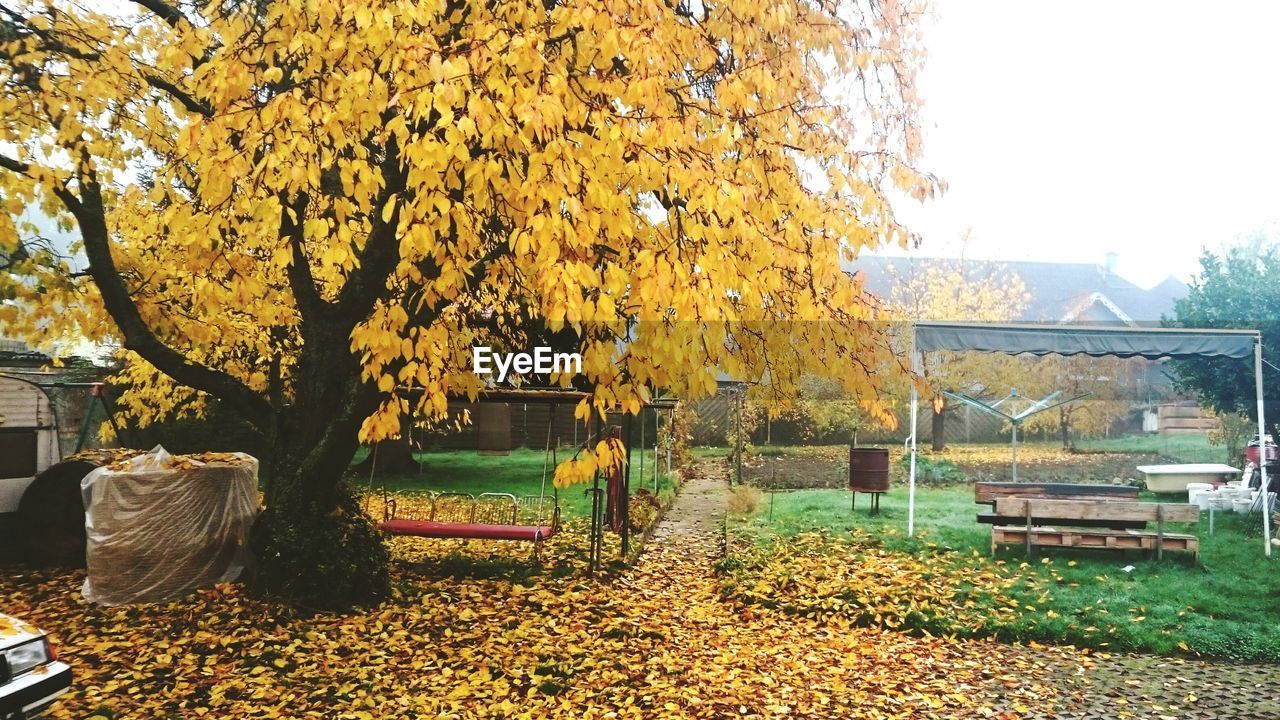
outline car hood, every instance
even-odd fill
[[[0,648],[12,646],[42,636],[42,632],[34,626],[17,618],[0,613]]]

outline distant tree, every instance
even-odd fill
[[[1257,235],[1218,253],[1207,251],[1201,257],[1201,272],[1191,285],[1188,295],[1175,303],[1175,319],[1167,324],[1189,327],[1228,329],[1258,329],[1261,333],[1264,356],[1275,362],[1280,356],[1280,313],[1280,247],[1263,235]],[[1252,363],[1238,361],[1224,362],[1219,358],[1189,358],[1170,362],[1177,389],[1197,394],[1204,404],[1219,413],[1239,412],[1256,421],[1255,379]],[[1280,377],[1271,368],[1264,368],[1265,409],[1268,431],[1274,435],[1280,418]]]
[[[1256,419],[1252,419],[1239,413],[1214,413],[1219,421],[1218,428],[1207,433],[1207,438],[1212,445],[1224,447],[1225,461],[1228,464],[1239,461],[1247,438],[1251,437],[1256,431]]]
[[[1072,356],[1068,357],[1053,355],[1047,357],[1022,359],[1025,377],[1019,386],[1030,397],[1041,398],[1061,389],[1063,400],[1087,392],[1089,396],[1079,401],[1061,405],[1052,410],[1029,417],[1022,426],[1028,431],[1056,432],[1064,448],[1069,448],[1074,434],[1101,435],[1130,408],[1135,398],[1139,375],[1144,360],[1131,358]]]
[[[794,405],[780,412],[779,417],[796,422],[803,437],[818,441],[852,441],[860,429],[871,427],[884,427],[887,423],[870,415],[856,396],[851,395],[837,382],[815,375],[805,375],[800,381],[799,392]]]
[[[1020,277],[1003,266],[984,264],[978,267],[962,260],[925,261],[910,272],[894,279],[894,288],[889,299],[894,307],[911,320],[1003,322],[1015,319],[1026,306],[1029,296]],[[939,451],[945,446],[945,422],[948,403],[942,391],[948,390],[988,396],[994,388],[1008,388],[1011,382],[1010,370],[1018,367],[1014,359],[1001,354],[940,352],[925,353],[923,373],[934,393],[931,399],[932,415],[932,448]]]

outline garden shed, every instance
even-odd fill
[[[40,386],[27,380],[7,375],[0,375],[0,514],[14,512],[23,493],[35,475],[60,459],[57,418],[50,398]]]

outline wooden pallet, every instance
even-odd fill
[[[1173,533],[1159,533],[1147,531],[1070,528],[1059,528],[1039,526],[1030,528],[1013,526],[995,526],[992,535],[992,552],[1000,545],[1018,544],[1039,547],[1064,547],[1094,549],[1134,549],[1152,551],[1158,550],[1189,552],[1198,557],[1198,538],[1192,535]],[[1031,535],[1028,544],[1028,531]]]
[[[1129,486],[1118,485],[1049,483],[976,482],[974,487],[975,491],[975,504],[994,504],[998,498],[1013,497],[1047,499],[1109,501],[1124,500],[1137,501],[1139,496],[1138,488]]]
[[[1081,519],[1072,521],[1071,525],[1075,527],[1142,530],[1147,528],[1147,521],[1137,520]],[[978,523],[989,525],[1002,525],[1006,526],[1025,523],[1025,517],[1020,515],[1016,516],[1001,515],[993,513],[978,513],[976,519]],[[1046,525],[1063,524],[1061,518],[1053,517],[1039,517],[1033,516],[1032,521],[1033,525]]]
[[[1045,500],[1007,497],[996,500],[995,511],[997,515],[1024,518],[1028,513],[1033,517],[1052,517],[1051,525],[1074,525],[1074,521],[1098,520],[1195,523],[1199,519],[1199,510],[1197,506],[1184,503],[1161,503],[1118,501]]]

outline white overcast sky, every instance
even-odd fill
[[[925,101],[925,166],[949,182],[948,193],[923,207],[903,208],[902,216],[924,234],[924,244],[911,254],[922,256],[957,256],[962,231],[971,226],[974,237],[965,251],[968,257],[1101,263],[1106,251],[1117,251],[1119,273],[1146,287],[1173,273],[1185,280],[1196,272],[1201,247],[1214,248],[1280,220],[1280,3],[1267,0],[1217,0],[1213,3],[1141,0],[935,0],[925,40],[930,50],[920,89]]]

